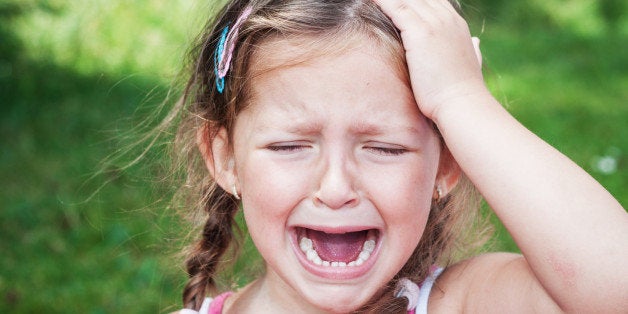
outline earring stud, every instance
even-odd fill
[[[433,195],[433,199],[439,202],[442,197],[442,193],[443,195],[442,189],[440,185],[437,185],[435,188]]]
[[[240,200],[240,197],[237,191],[236,185],[234,183],[232,186],[232,192],[234,197],[238,200]]]

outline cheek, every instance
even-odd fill
[[[416,171],[414,172],[406,172],[407,176],[403,179],[403,183],[397,183],[395,186],[395,191],[387,191],[391,197],[390,201],[395,207],[382,207],[387,209],[381,213],[386,221],[387,233],[391,241],[394,245],[398,255],[398,267],[403,266],[418,244],[423,234],[429,216],[432,199],[432,192],[436,174],[435,171]]]
[[[393,173],[379,176],[379,183],[373,193],[378,193],[379,197],[374,197],[378,202],[377,206],[391,233],[396,237],[406,240],[409,245],[413,247],[419,240],[424,229],[429,215],[438,166],[437,153],[425,156],[414,162],[405,165]]]
[[[402,166],[395,171],[377,175],[377,177],[371,180],[376,187],[373,191],[381,196],[377,198],[384,201],[388,204],[394,204],[395,211],[401,216],[416,214],[421,209],[429,208],[436,178],[436,165],[427,165],[423,163],[414,163],[406,166]]]
[[[279,168],[267,159],[261,158],[255,158],[255,153],[250,153],[249,158],[240,164],[238,174],[241,190],[243,211],[249,234],[255,245],[265,261],[272,264],[277,262],[278,250],[286,249],[289,244],[286,231],[286,224],[293,210],[302,198],[303,194],[306,175],[301,171],[286,171]]]
[[[287,171],[274,163],[268,159],[256,157],[255,153],[250,153],[248,157],[239,165],[238,180],[240,184],[245,217],[249,221],[249,219],[261,220],[272,222],[273,226],[278,226],[279,223],[284,224],[290,213],[303,195],[306,188],[307,188],[305,180],[308,176],[303,170],[299,171]]]

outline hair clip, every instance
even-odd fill
[[[228,25],[223,28],[214,56],[214,61],[216,80],[216,86],[219,93],[222,93],[224,89],[224,79],[229,69],[233,51],[235,47],[238,33],[242,24],[252,12],[252,8],[249,6],[244,9],[230,30],[229,25]]]

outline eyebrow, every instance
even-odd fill
[[[322,131],[323,127],[320,123],[316,122],[308,122],[306,123],[297,123],[288,127],[287,130],[290,133],[305,135],[309,135],[316,134],[320,133]]]
[[[350,128],[350,131],[355,133],[363,135],[369,135],[373,136],[385,134],[390,132],[391,128],[386,127],[386,129],[383,129],[379,126],[370,123],[364,122],[359,122]],[[395,132],[407,132],[417,134],[421,134],[415,127],[409,126],[398,126],[391,129]]]
[[[391,133],[406,132],[417,135],[421,133],[416,127],[410,126],[385,126],[383,127],[369,122],[359,121],[361,122],[356,122],[346,131],[348,132],[360,135],[373,136],[377,136]],[[288,133],[303,135],[313,135],[320,134],[323,130],[323,123],[310,121],[308,122],[298,122],[292,123],[285,128],[279,128]],[[257,132],[272,129],[279,129],[274,125],[273,126],[259,127],[257,128]]]
[[[310,122],[300,123],[292,123],[285,128],[283,127],[278,127],[277,125],[265,126],[258,126],[255,131],[259,132],[269,130],[280,130],[284,132],[295,134],[306,135],[310,135],[317,134],[321,132],[323,128],[321,124],[317,122]]]

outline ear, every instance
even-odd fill
[[[239,193],[237,189],[237,176],[233,154],[230,146],[228,133],[224,127],[221,127],[216,134],[212,137],[208,125],[206,124],[197,130],[197,145],[207,168],[211,176],[221,188],[230,193]]]
[[[448,194],[454,189],[458,182],[461,174],[461,171],[459,166],[448,149],[444,144],[440,155],[438,174],[437,174],[435,186],[440,188],[443,197]]]

